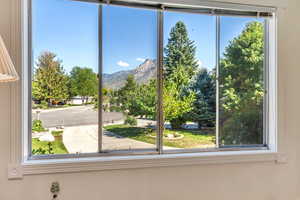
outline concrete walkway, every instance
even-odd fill
[[[69,153],[94,153],[98,151],[98,125],[87,125],[85,126],[69,127],[65,127],[63,138],[63,142]],[[138,141],[131,139],[118,136],[113,133],[104,130],[104,134],[102,138],[103,139],[102,146],[103,150],[124,150],[152,148],[155,149],[156,147],[155,145],[143,142]]]

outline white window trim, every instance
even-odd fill
[[[27,136],[27,108],[26,104],[28,99],[27,89],[28,73],[28,47],[28,31],[27,0],[20,1],[18,0],[12,0],[12,16],[13,22],[11,26],[11,48],[12,56],[18,63],[14,63],[20,67],[19,71],[21,75],[22,84],[13,84],[11,92],[11,113],[10,160],[8,166],[8,179],[18,179],[26,175],[36,174],[63,173],[105,170],[140,168],[189,165],[210,164],[242,163],[249,162],[262,162],[287,163],[286,155],[278,153],[277,148],[277,87],[278,89],[277,77],[277,12],[271,22],[270,36],[269,67],[269,119],[268,150],[253,150],[231,151],[206,152],[173,154],[153,155],[109,157],[88,157],[63,159],[31,160],[27,160],[27,145],[28,141]],[[268,9],[276,10],[275,8],[225,3],[209,2],[210,1],[202,2],[191,0],[176,1],[174,0],[160,0],[160,2],[175,3],[181,3],[204,6],[229,8],[242,9]],[[23,49],[20,55],[20,49]]]

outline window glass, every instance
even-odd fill
[[[164,149],[212,148],[215,148],[216,124],[216,86],[215,82],[216,54],[216,17],[207,15],[194,14],[171,12],[164,12],[164,19],[164,84],[163,105],[165,118],[163,139]]]
[[[156,149],[156,118],[157,112],[156,108],[157,100],[157,20],[157,12],[153,10],[149,10],[116,6],[103,6],[103,67],[102,82],[103,86],[102,93],[103,104],[102,113],[103,128],[102,143],[102,151],[121,150],[144,149]]]
[[[98,151],[98,112],[95,108],[95,99],[97,95],[98,83],[98,6],[94,4],[71,1],[59,0],[32,0],[32,48],[33,52],[32,69],[32,155],[47,154],[89,153]]]
[[[195,9],[190,13],[177,9],[161,11],[150,9],[65,0],[31,0],[32,4],[31,41],[32,42],[30,83],[31,93],[29,114],[31,126],[31,155],[68,154],[99,153],[127,154],[144,153],[169,153],[173,151],[208,151],[226,147],[260,147],[267,144],[268,108],[274,105],[267,103],[274,91],[267,95],[268,81],[268,63],[265,58],[269,48],[266,44],[265,25],[269,20],[257,17],[233,16],[218,16],[196,13]],[[162,66],[157,65],[162,62]]]
[[[264,20],[260,19],[240,17],[221,17],[220,34],[220,53],[219,96],[219,122],[220,146],[241,145],[248,145],[263,144],[264,132],[264,99],[265,95],[264,72]]]

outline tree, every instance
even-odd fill
[[[194,101],[195,101],[195,96],[193,92],[191,92],[187,95],[183,96],[181,94],[177,89],[177,87],[175,83],[171,81],[167,81],[165,85],[163,93],[163,100],[164,116],[166,120],[170,121],[170,122],[172,129],[180,129],[182,124],[186,121],[186,118],[184,118],[184,115],[192,110],[192,106]]]
[[[185,25],[182,21],[178,21],[175,25],[171,30],[167,45],[165,49],[164,70],[165,81],[164,94],[164,107],[166,119],[170,121],[172,128],[180,128],[181,126],[186,120],[184,116],[187,113],[191,110],[194,99],[194,95],[192,91],[188,92],[185,91],[193,77],[196,73],[198,68],[197,60],[195,56],[196,51],[195,42],[189,39],[187,29]]]
[[[94,71],[90,68],[86,68],[74,67],[70,73],[70,91],[72,96],[81,96],[82,100],[83,103],[87,102],[89,97],[93,97],[97,95],[98,87],[98,83],[97,74],[93,72]]]
[[[187,77],[192,78],[196,71],[198,67],[197,60],[195,56],[196,51],[196,47],[193,41],[189,39],[187,29],[185,25],[182,21],[178,21],[175,25],[171,30],[169,40],[168,38],[168,43],[164,51],[165,51],[165,61],[164,65],[165,71],[165,76],[169,79],[170,75],[180,67],[181,67],[182,72],[185,72]]]
[[[123,111],[129,111],[129,114],[134,114],[133,110],[133,103],[134,99],[136,96],[136,91],[138,86],[135,80],[133,75],[128,75],[125,85],[118,91],[119,103],[120,104]]]
[[[258,144],[262,143],[263,135],[263,126],[262,122],[263,112],[262,112],[264,92],[263,74],[264,50],[264,34],[262,22],[252,22],[247,25],[240,35],[233,39],[225,49],[224,57],[221,61],[220,70],[220,86],[221,90],[220,95],[220,105],[222,105],[220,112],[220,118],[221,144]]]
[[[199,129],[203,126],[215,126],[215,122],[216,116],[215,112],[216,110],[216,88],[214,74],[209,74],[206,68],[202,68],[198,73],[196,76],[195,80],[191,83],[189,90],[193,91],[195,94],[195,99],[196,99],[193,104],[193,108],[192,111],[187,114],[187,118],[191,119],[190,120],[198,122]]]
[[[68,98],[67,77],[64,72],[63,68],[59,59],[57,59],[55,54],[50,52],[44,52],[39,56],[37,64],[36,63],[37,68],[34,74],[33,79],[32,87],[33,91],[33,98],[42,101],[46,101],[49,105],[53,100],[58,101],[63,101]]]
[[[148,83],[140,85],[137,90],[136,95],[136,97],[134,99],[135,111],[135,115],[146,116],[144,117],[155,119],[156,115],[156,111],[157,111],[156,107],[157,103],[157,82],[155,79],[151,79]]]

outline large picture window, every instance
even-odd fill
[[[274,49],[272,32],[274,24],[273,13],[269,11],[212,9],[199,6],[191,7],[116,1],[96,3],[91,1],[53,0],[30,0],[31,11],[29,43],[30,61],[29,96],[28,109],[29,113],[28,150],[31,158],[66,157],[93,155],[97,156],[110,155],[162,154],[188,152],[270,149],[272,136],[270,126],[276,108],[274,78]]]

